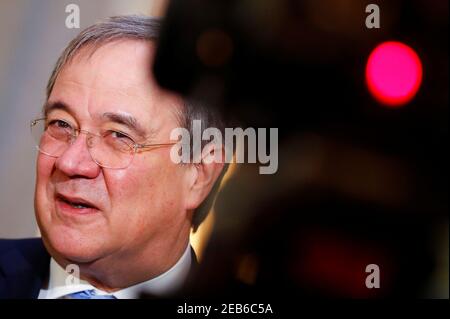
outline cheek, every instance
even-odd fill
[[[38,178],[42,178],[49,177],[52,170],[54,166],[56,159],[49,156],[44,155],[40,153],[37,157],[37,176]]]
[[[36,199],[38,204],[45,204],[41,201],[46,200],[48,189],[51,186],[49,182],[54,166],[56,159],[45,155],[39,154],[37,158],[36,171]]]
[[[52,184],[50,183],[50,179],[54,165],[55,159],[51,157],[43,155],[39,153],[36,164],[36,174],[35,197],[35,215],[42,234],[43,236],[50,230],[50,226],[52,222],[52,215],[53,207],[51,198],[52,190]]]
[[[121,200],[128,201],[127,198],[138,198],[142,201],[146,201],[146,205],[150,204],[149,200],[155,198],[157,195],[166,198],[171,198],[173,194],[177,192],[182,182],[182,174],[179,166],[170,162],[170,157],[165,154],[141,154],[135,158],[132,165],[127,170],[105,171],[105,178],[107,185],[109,184],[111,192],[111,196]]]
[[[176,222],[177,216],[181,216],[183,202],[183,198],[181,188],[183,177],[179,167],[170,162],[165,161],[160,157],[142,156],[134,162],[127,170],[104,172],[105,180],[111,200],[112,209],[111,213],[114,218],[114,223],[120,224],[136,234],[141,232],[148,231],[148,234],[152,233],[163,224]]]

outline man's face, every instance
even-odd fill
[[[44,240],[53,252],[67,260],[78,262],[91,262],[114,254],[125,256],[142,253],[143,249],[154,251],[155,257],[164,249],[187,243],[179,234],[186,234],[189,224],[184,197],[188,189],[187,168],[173,163],[170,159],[170,146],[137,153],[127,169],[111,169],[99,167],[90,156],[86,141],[86,134],[80,134],[69,148],[58,158],[38,153],[35,201],[36,215]],[[124,132],[133,137],[137,143],[168,143],[171,129],[179,126],[176,115],[180,107],[180,99],[158,87],[151,75],[151,65],[155,49],[151,42],[123,40],[101,46],[91,56],[82,50],[59,74],[48,101],[48,106],[64,104],[64,108],[49,109],[48,116],[67,121],[76,128],[96,133],[106,130],[114,130]],[[143,129],[143,137],[131,127],[106,114],[112,113],[134,118]],[[63,199],[88,203],[96,209],[85,209],[71,206]]]

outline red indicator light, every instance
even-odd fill
[[[369,91],[379,102],[389,107],[399,107],[409,102],[416,94],[420,86],[422,79],[422,67],[420,59],[414,50],[401,42],[389,41],[381,44],[375,48],[369,56],[366,68],[366,79]]]

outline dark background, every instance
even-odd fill
[[[301,1],[287,0],[253,1],[249,0],[223,1],[184,0],[170,2],[153,70],[160,84],[187,97],[204,101],[211,107],[221,111],[230,126],[279,128],[279,169],[275,175],[260,175],[255,164],[240,164],[217,198],[215,227],[198,274],[188,288],[189,293],[201,296],[291,296],[362,298],[385,297],[448,297],[448,1]],[[423,68],[423,81],[417,94],[409,103],[398,108],[389,108],[376,101],[366,88],[364,70],[369,54],[378,44],[391,40],[400,41],[412,47],[420,57]],[[381,268],[381,289],[367,289],[365,266],[374,263]],[[381,29],[367,29],[365,8],[370,2],[380,6]]]

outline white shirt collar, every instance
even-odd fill
[[[133,299],[138,298],[140,294],[144,292],[156,296],[163,296],[168,295],[181,287],[188,275],[191,265],[191,247],[189,243],[186,250],[176,264],[167,271],[157,277],[141,283],[120,290],[113,293],[114,296],[119,299]],[[50,266],[50,270],[48,288],[40,290],[38,299],[56,299],[62,296],[84,290],[93,289],[99,295],[111,294],[110,293],[97,289],[86,281],[82,280],[75,284],[71,283],[65,284],[69,274],[51,257]]]

